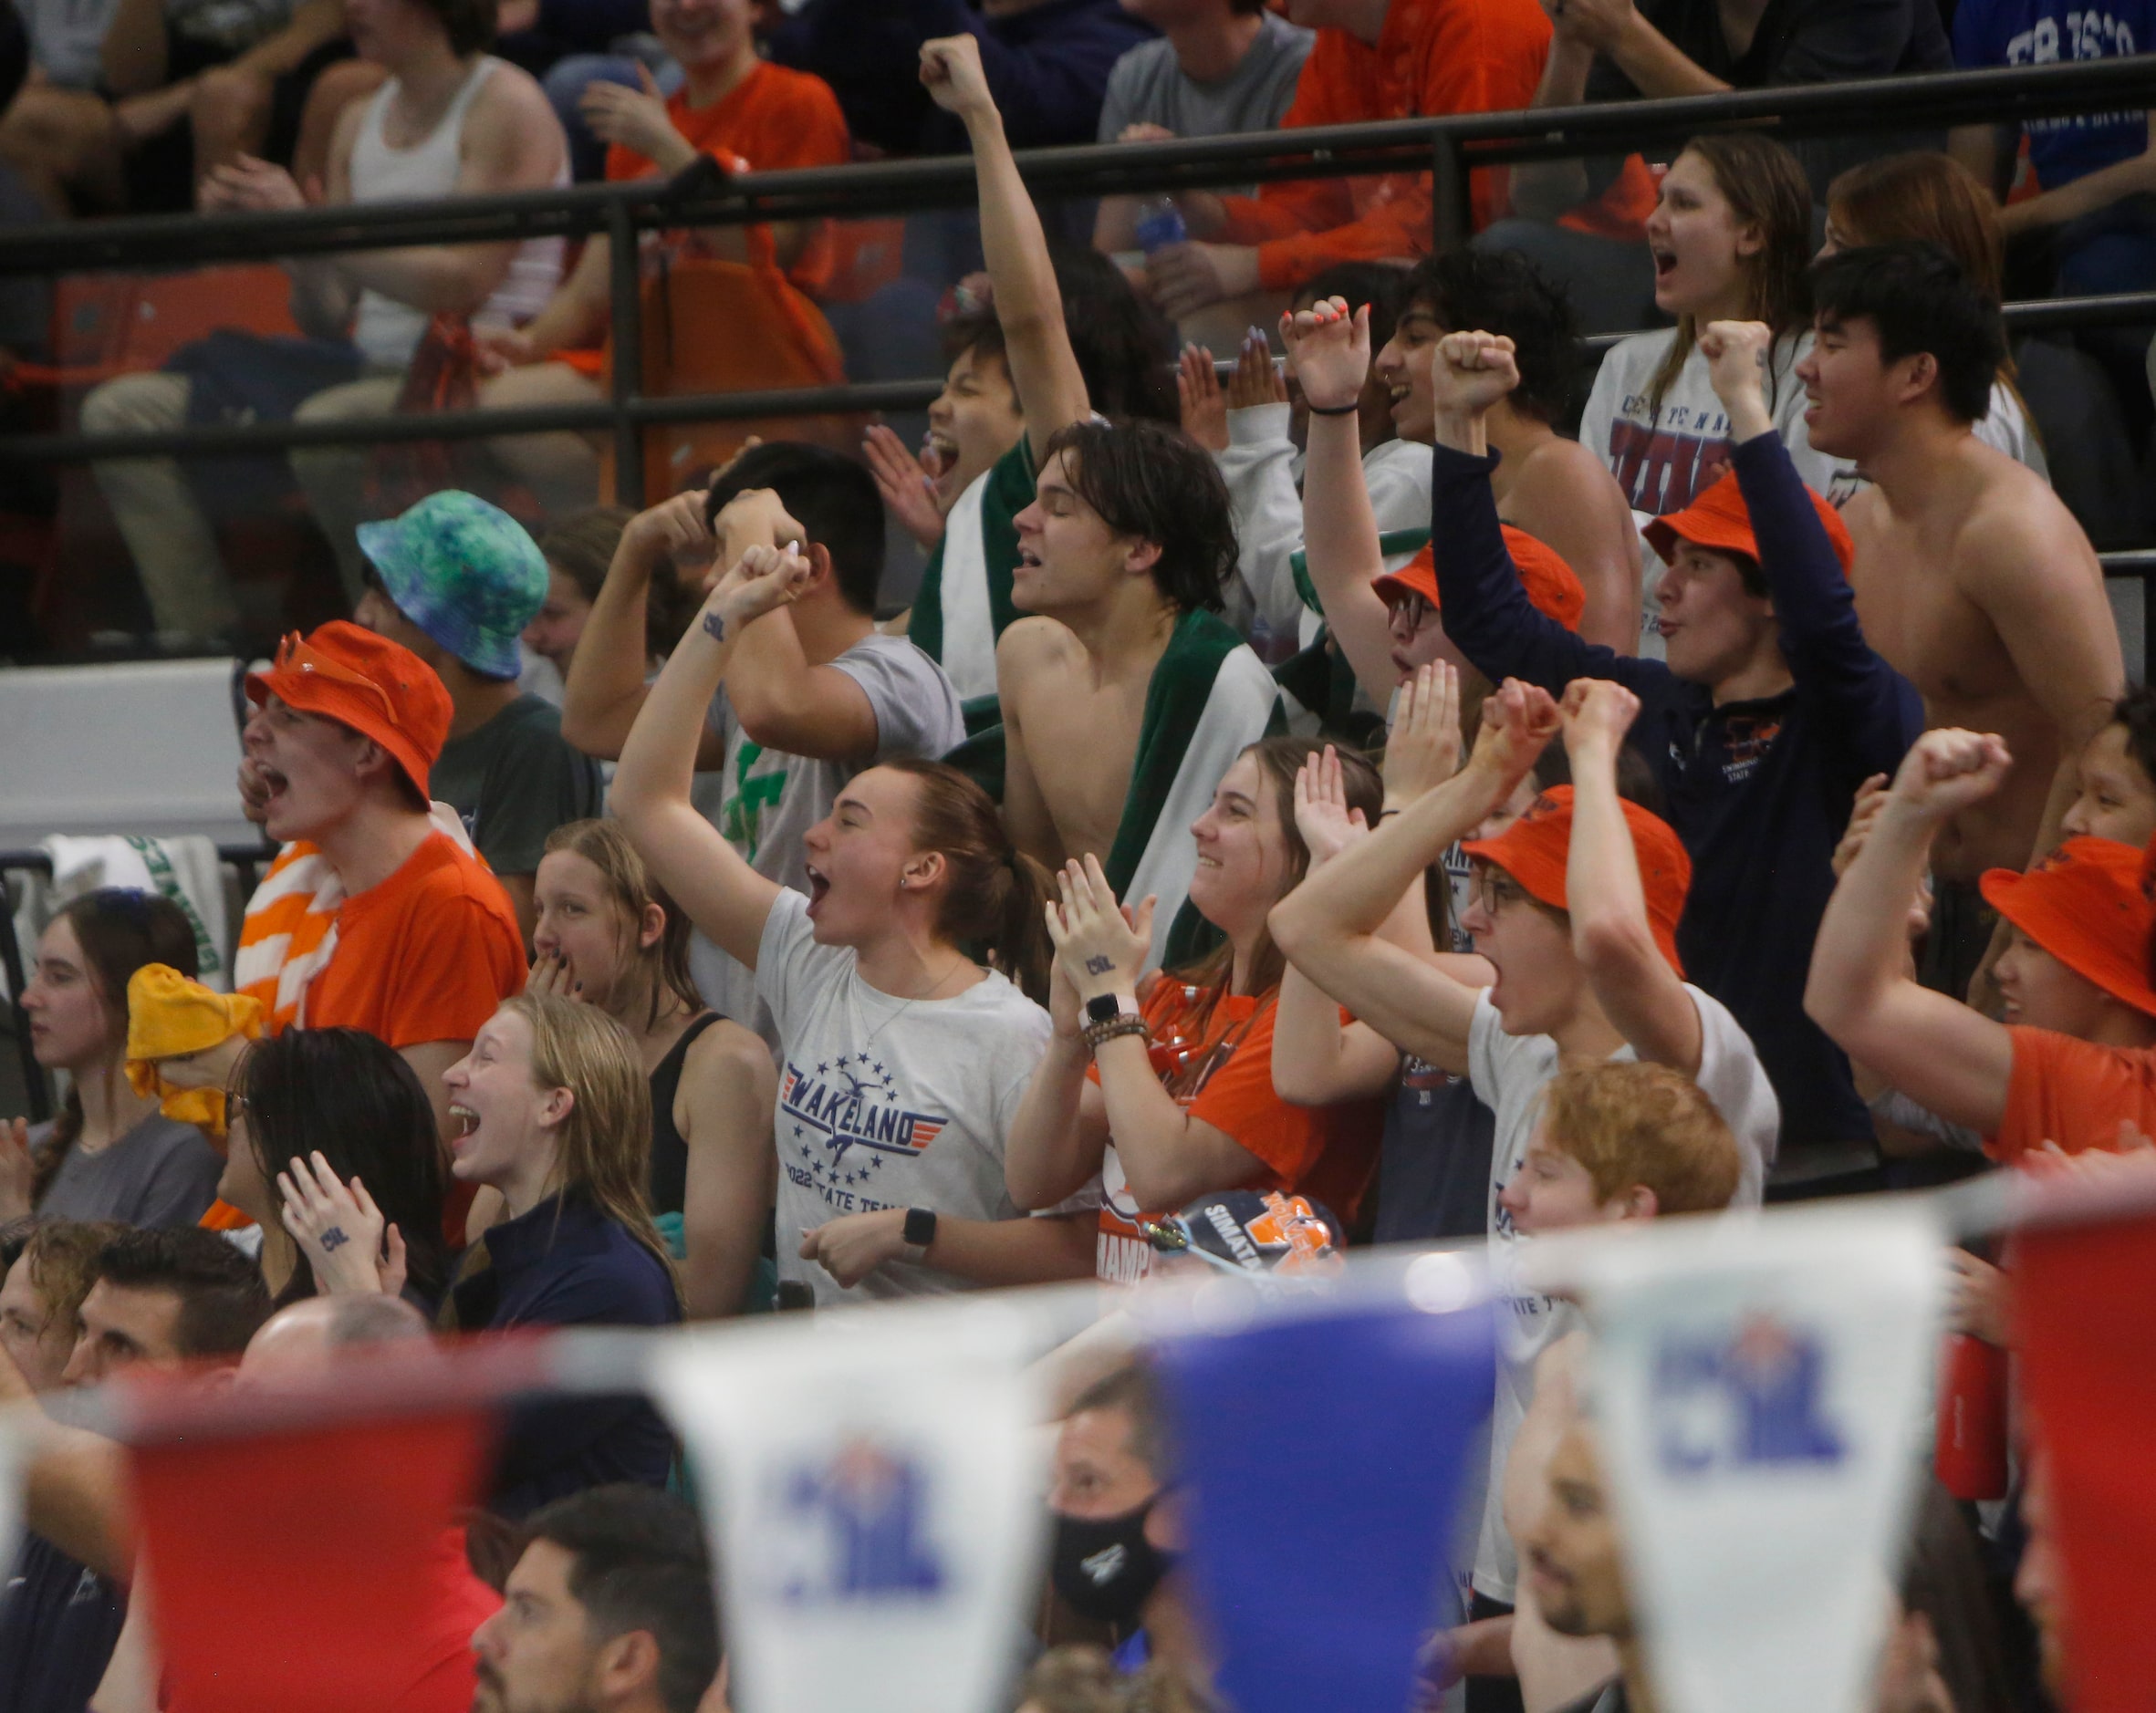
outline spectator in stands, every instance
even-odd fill
[[[2012,759],[1999,736],[1944,729],[1926,732],[1911,752],[1822,920],[1806,996],[1807,1009],[1847,1052],[1932,1113],[1980,1132],[1993,1158],[2012,1161],[2052,1143],[2067,1152],[2122,1147],[2121,1125],[2147,1132],[2156,1121],[2149,1069],[2156,1042],[2156,1002],[2143,961],[2151,907],[2140,895],[2139,859],[2131,847],[2097,839],[2073,839],[2024,874],[1995,868],[1983,876],[1982,895],[2009,925],[2012,937],[1995,974],[2008,1004],[2004,1024],[1916,981],[1902,961],[1899,934],[1933,842],[1956,816],[1999,791],[2011,775]]]
[[[1615,1642],[1621,1667],[1620,1677],[1560,1709],[1560,1713],[1620,1713],[1628,1706],[1653,1707],[1651,1682],[1636,1633],[1617,1528],[1591,1423],[1577,1418],[1557,1442],[1548,1462],[1546,1495],[1521,1545],[1534,1595],[1547,1625],[1562,1636],[1606,1636]]]
[[[444,1079],[461,1130],[452,1142],[453,1171],[459,1179],[500,1190],[503,1214],[465,1253],[440,1320],[448,1331],[504,1331],[528,1325],[667,1325],[682,1319],[679,1288],[665,1244],[653,1226],[644,1196],[650,1142],[649,1085],[625,1031],[596,1009],[547,994],[506,1000]],[[529,1407],[506,1428],[491,1503],[505,1515],[518,1518],[550,1500],[615,1479],[664,1485],[672,1458],[672,1438],[647,1401],[624,1397]],[[370,1251],[365,1237],[353,1237],[353,1247]]]
[[[1151,1372],[1138,1364],[1124,1364],[1087,1387],[1075,1400],[1057,1431],[1048,1502],[1054,1526],[1049,1578],[1057,1593],[1081,1616],[1109,1625],[1122,1646],[1119,1656],[1146,1659],[1193,1690],[1210,1685],[1210,1651],[1191,1603],[1188,1577],[1178,1566],[1183,1545],[1180,1500],[1170,1491],[1177,1475],[1164,1408]]]
[[[389,84],[338,119],[324,200],[333,205],[546,188],[568,182],[565,144],[543,94],[527,75],[482,52],[493,34],[493,0],[358,0],[349,23],[358,52],[391,71]],[[333,346],[302,371],[270,348],[255,357],[295,420],[325,422],[388,413],[434,314],[512,325],[537,312],[560,275],[561,239],[536,239],[314,255],[289,261],[293,315],[306,334]],[[215,535],[180,464],[169,459],[108,461],[95,469],[134,557],[160,630],[196,638],[229,633],[236,618]],[[369,514],[370,447],[297,449],[289,459],[357,603],[363,586],[356,527]],[[124,375],[86,399],[82,420],[93,431],[157,429],[215,418],[216,399],[197,400],[184,373]],[[292,210],[309,199],[286,170],[245,155],[204,180],[203,204],[210,211]]]
[[[1549,22],[1529,0],[1294,0],[1289,16],[1319,31],[1282,129],[1380,119],[1502,110],[1527,106],[1550,38]],[[1199,193],[1177,199],[1192,241],[1161,248],[1148,257],[1147,273],[1155,302],[1178,321],[1208,305],[1255,292],[1288,293],[1332,263],[1349,259],[1411,258],[1427,252],[1432,210],[1428,175],[1393,174],[1270,182],[1254,199]],[[1485,168],[1472,178],[1476,224],[1485,224],[1502,210],[1501,182]]]
[[[759,59],[752,35],[749,0],[654,0],[651,26],[686,77],[671,99],[608,80],[592,83],[582,99],[587,120],[605,150],[605,176],[610,182],[675,174],[703,155],[729,171],[832,166],[852,159],[845,121],[829,88],[817,78]],[[600,397],[599,344],[609,333],[609,240],[599,234],[587,242],[574,270],[526,324],[488,330],[482,358],[496,373],[482,389],[481,402],[497,408],[596,400]],[[819,347],[829,340],[811,299],[830,281],[837,260],[837,233],[829,222],[737,225],[668,236],[674,259],[708,258],[748,265],[764,293]],[[556,513],[596,499],[600,469],[596,438],[563,431],[491,441],[495,455]],[[677,338],[724,340],[727,328],[677,328]]]
[[[2103,837],[2143,848],[2156,834],[2156,690],[2142,685],[2129,690],[2114,706],[2111,720],[2084,748],[2077,764],[2078,794],[2059,823],[2063,837]]]
[[[650,1080],[652,1126],[648,1190],[650,1204],[680,1261],[684,1305],[692,1319],[733,1314],[758,1297],[760,1263],[774,1192],[773,1110],[777,1085],[769,1051],[758,1034],[705,1007],[689,973],[689,919],[659,888],[618,823],[588,819],[556,830],[539,867],[535,963],[527,991],[552,991],[601,1008],[630,1033]]]
[[[597,764],[562,740],[559,711],[541,698],[518,691],[517,637],[538,611],[547,587],[547,563],[522,524],[475,495],[452,490],[432,493],[397,519],[361,524],[358,538],[368,563],[369,581],[355,615],[359,624],[402,645],[439,675],[453,705],[448,735],[431,768],[430,788],[459,813],[479,855],[508,894],[527,943],[534,922],[533,882],[546,839],[555,827],[597,813],[604,788]]]
[[[1454,546],[1438,571],[1449,636],[1492,680],[1515,676],[1560,696],[1576,679],[1606,675],[1630,686],[1652,710],[1636,742],[1665,787],[1669,815],[1694,866],[1677,945],[1694,981],[1728,1008],[1757,1047],[1780,1101],[1783,1125],[1776,1185],[1787,1194],[1875,1187],[1871,1126],[1842,1057],[1801,1012],[1799,994],[1817,923],[1832,888],[1831,859],[1858,789],[1870,775],[1890,773],[1922,726],[1922,712],[1905,683],[1868,643],[1849,589],[1849,537],[1830,505],[1802,485],[1767,405],[1764,363],[1773,341],[1764,324],[1715,322],[1702,329],[1697,347],[1734,447],[1734,467],[1690,505],[1648,525],[1649,543],[1670,563],[1657,597],[1669,660],[1626,659],[1584,643],[1522,600],[1498,551],[1482,409],[1511,386],[1517,368],[1504,341],[1480,335],[1451,336],[1435,349],[1431,370],[1437,411],[1435,529]]]
[[[1825,454],[1853,460],[1874,482],[1845,511],[1855,551],[1849,575],[1867,636],[1923,696],[1927,725],[1976,724],[1999,732],[2014,763],[2004,789],[1967,800],[1933,850],[1934,908],[1922,964],[1927,981],[1958,996],[1968,989],[1995,928],[1976,894],[1977,877],[1988,867],[2021,868],[2051,848],[2076,789],[2076,762],[2125,687],[2120,648],[2098,561],[2081,528],[2039,476],[1974,438],[1971,426],[1985,415],[2005,344],[1998,309],[1949,255],[1932,245],[1891,244],[1841,254],[1816,265],[1811,278],[1818,341],[1797,369],[1809,402],[1804,417],[1811,443]]]
[[[245,732],[240,790],[271,838],[287,844],[250,901],[235,963],[235,982],[262,1000],[275,1026],[352,1027],[375,1035],[405,1057],[433,1102],[439,1131],[452,1133],[440,1077],[460,1057],[502,998],[520,988],[526,970],[516,915],[505,891],[465,846],[430,819],[428,779],[453,721],[452,700],[434,673],[402,646],[340,620],[286,640],[270,670],[249,675],[245,690],[255,709]]]
[[[1151,26],[1126,14],[1117,0],[1015,0],[986,14],[957,0],[901,0],[900,4],[874,7],[860,0],[812,0],[767,33],[764,47],[773,61],[819,75],[836,92],[853,136],[884,154],[956,153],[976,140],[942,115],[903,75],[930,41],[971,35],[995,105],[1010,117],[1013,141],[1019,147],[1092,143],[1098,137],[1100,115],[1112,69],[1123,54],[1153,36]]]
[[[1991,300],[2003,298],[2003,240],[1998,212],[1981,185],[1952,157],[1933,151],[1911,151],[1861,164],[1840,174],[1829,187],[1822,257],[1872,244],[1919,242],[1934,244],[1954,256],[1967,277]],[[2014,363],[2010,353],[2002,362],[1992,388],[1989,410],[1972,428],[1978,439],[2049,478],[2044,450],[2014,383]],[[1838,469],[1828,496],[1838,507],[1854,493],[1861,478],[1852,465]]]
[[[129,981],[144,964],[164,963],[191,977],[197,969],[197,940],[185,912],[157,893],[104,888],[67,904],[42,934],[21,1003],[36,1063],[68,1077],[67,1099],[59,1118],[32,1127],[18,1118],[0,1135],[0,1220],[36,1212],[50,1219],[111,1220],[150,1228],[193,1225],[214,1199],[219,1160],[199,1127],[163,1116],[157,1095],[138,1095],[125,1075]]]
[[[1091,1231],[1078,1220],[1022,1220],[1005,1189],[1004,1140],[1050,1023],[1022,988],[1046,990],[1045,877],[1013,848],[985,793],[953,769],[930,761],[898,757],[864,769],[838,787],[829,814],[802,835],[807,898],[754,869],[689,799],[701,711],[776,608],[817,575],[800,556],[755,546],[721,578],[637,720],[613,786],[613,807],[651,869],[704,933],[748,971],[774,1018],[784,1076],[776,1116],[781,1168],[776,1220],[780,1282],[807,1285],[824,1304],[1081,1275],[1091,1271]],[[924,1147],[892,1139],[891,1123],[901,1113],[938,1126]],[[962,947],[984,946],[995,966],[985,970]]]
[[[558,520],[536,537],[549,575],[546,597],[519,638],[524,649],[545,663],[552,681],[534,683],[534,670],[527,666],[518,682],[559,705],[578,645],[625,527],[635,513],[624,505],[594,506]],[[677,624],[661,635],[654,625],[652,658],[662,657],[682,628]]]
[[[831,814],[840,790],[858,769],[901,756],[941,756],[964,735],[955,695],[940,668],[913,642],[876,629],[873,608],[885,551],[882,508],[872,480],[857,462],[821,448],[776,441],[744,452],[705,493],[682,494],[642,514],[629,525],[588,625],[565,703],[565,732],[588,753],[618,757],[651,694],[643,657],[646,592],[654,571],[672,555],[693,551],[720,575],[734,571],[748,550],[797,545],[815,572],[809,587],[746,629],[720,693],[694,724],[697,768],[719,773],[713,819],[737,855],[762,875],[802,893],[809,890],[805,844],[807,830]],[[749,970],[708,943],[691,950],[695,985],[713,1009],[770,1037]]]
[[[1140,43],[1124,53],[1110,72],[1097,139],[1103,144],[1276,130],[1294,101],[1300,71],[1314,45],[1314,36],[1256,0],[1123,0],[1125,11],[1162,31],[1161,38]],[[1149,199],[1138,196],[1103,197],[1096,216],[1093,243],[1106,254],[1140,248],[1138,227]]]
[[[56,1390],[82,1331],[80,1307],[94,1282],[96,1257],[124,1228],[115,1222],[49,1219],[22,1223],[23,1241],[5,1246],[15,1251],[0,1285],[0,1345],[34,1393]]]
[[[232,1074],[226,1158],[218,1195],[261,1227],[258,1259],[266,1286],[281,1307],[339,1287],[340,1279],[319,1277],[307,1250],[286,1222],[279,1182],[288,1175],[311,1190],[318,1175],[338,1186],[363,1183],[379,1229],[374,1249],[357,1242],[334,1258],[336,1272],[364,1265],[370,1291],[385,1245],[412,1301],[431,1314],[447,1288],[451,1262],[442,1235],[447,1171],[430,1098],[406,1060],[371,1035],[349,1028],[293,1029],[248,1045]]]
[[[1579,441],[1609,465],[1640,520],[1683,510],[1717,481],[1730,460],[1728,423],[1698,345],[1699,330],[1714,322],[1763,322],[1771,331],[1766,399],[1776,431],[1797,460],[1797,474],[1816,492],[1826,492],[1833,467],[1823,457],[1807,456],[1800,439],[1805,397],[1794,373],[1803,343],[1803,270],[1811,248],[1811,198],[1802,168],[1786,148],[1755,130],[1693,139],[1663,177],[1646,234],[1654,262],[1656,307],[1679,318],[1674,330],[1639,334],[1617,343],[1605,356],[1582,416]],[[1645,562],[1642,653],[1658,656],[1656,587],[1663,566],[1658,557]]]
[[[478,1681],[472,1713],[533,1713],[567,1704],[622,1713],[696,1713],[722,1675],[724,1658],[704,1525],[693,1506],[673,1496],[633,1485],[599,1487],[550,1503],[526,1521],[523,1551],[507,1580],[503,1604],[470,1637]]]
[[[1378,1121],[1369,1103],[1316,1109],[1290,1105],[1273,1087],[1273,1043],[1285,963],[1265,926],[1266,911],[1349,836],[1353,817],[1375,821],[1383,795],[1375,770],[1359,757],[1325,752],[1324,772],[1338,784],[1330,819],[1306,835],[1298,779],[1320,753],[1309,740],[1275,737],[1244,750],[1189,830],[1198,850],[1189,902],[1223,939],[1208,955],[1152,980],[1143,1006],[1136,996],[1156,970],[1151,898],[1134,897],[1125,913],[1095,856],[1066,865],[1048,927],[1057,946],[1050,1043],[1011,1129],[1005,1172],[1015,1201],[1047,1209],[1099,1182],[1101,1278],[1131,1282],[1150,1272],[1152,1250],[1141,1226],[1207,1193],[1246,1187],[1310,1196],[1352,1219],[1374,1164]],[[1157,1070],[1151,1055],[1155,1041],[1169,1053],[1169,1067]]]
[[[15,1713],[70,1713],[86,1706],[106,1670],[127,1614],[123,1581],[129,1573],[120,1450],[92,1434],[39,1424],[51,1439],[40,1443],[36,1475],[25,1485],[23,1519],[28,1530],[0,1599],[0,1703]],[[234,1361],[269,1313],[269,1298],[252,1262],[222,1235],[193,1229],[121,1231],[109,1239],[88,1264],[88,1286],[76,1311],[82,1327],[61,1379],[68,1386],[96,1384],[130,1367],[169,1368],[214,1358]],[[35,1408],[32,1384],[12,1361],[0,1360],[0,1402]]]
[[[1674,97],[1948,69],[1953,62],[1934,0],[1887,0],[1860,13],[1817,0],[1797,0],[1768,14],[1765,6],[1725,10],[1674,0],[1544,0],[1556,26],[1532,106],[1562,109],[1589,102]],[[1651,289],[1661,303],[1659,273],[1640,226],[1655,203],[1652,182],[1638,155],[1620,162],[1564,160],[1515,166],[1511,176],[1515,207],[1526,219],[1506,221],[1482,240],[1488,247],[1522,249],[1566,284],[1592,332],[1622,330],[1640,325]],[[1797,147],[1813,186],[1822,190],[1836,171],[1883,148],[1880,138],[1866,132],[1855,140],[1809,140]],[[1725,307],[1711,318],[1761,318],[1755,309],[1740,315]],[[1737,179],[1752,177],[1750,161],[1740,161]],[[1727,194],[1742,193],[1724,172]]]
[[[1092,413],[1176,420],[1174,396],[1157,379],[1172,339],[1164,323],[1146,310],[1113,264],[1088,250],[1057,262],[1048,250],[1039,218],[1013,161],[1008,138],[972,36],[960,36],[922,47],[921,74],[937,103],[963,117],[972,135],[984,257],[993,294],[993,318],[969,318],[953,337],[973,372],[976,405],[930,435],[941,494],[956,489],[945,527],[926,567],[908,618],[908,632],[950,672],[974,731],[996,718],[996,647],[1017,614],[1010,589],[1021,553],[1015,518],[1032,500],[1051,436]],[[962,421],[984,456],[993,439],[1004,448],[979,479],[957,490],[967,445],[951,437]],[[999,381],[1007,379],[1023,431],[1009,435]],[[1001,358],[1002,377],[991,373],[990,358]],[[947,394],[957,389],[956,363]]]

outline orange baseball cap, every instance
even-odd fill
[[[1503,535],[1520,581],[1535,608],[1572,630],[1577,630],[1585,607],[1584,587],[1563,557],[1537,539],[1510,525],[1503,525]],[[1384,574],[1373,581],[1373,589],[1389,604],[1409,595],[1420,596],[1434,610],[1441,610],[1432,546],[1426,543],[1415,557],[1395,573]]]
[[[2116,999],[2156,1016],[2156,989],[2151,988],[2143,959],[2156,911],[2141,889],[2142,853],[2133,846],[2093,837],[2075,837],[2024,873],[1998,867],[1980,877],[1981,896],[2005,919],[2048,954]]]
[[[1470,856],[1499,867],[1535,899],[1555,908],[1567,908],[1566,879],[1574,798],[1571,785],[1559,785],[1540,794],[1524,815],[1495,838],[1463,842],[1461,848]],[[1652,937],[1672,970],[1682,978],[1683,971],[1674,938],[1692,877],[1692,865],[1682,845],[1667,823],[1628,799],[1620,806],[1631,835]]]
[[[1761,555],[1735,472],[1730,469],[1684,509],[1652,520],[1642,530],[1650,545],[1665,562],[1673,560],[1675,544],[1679,539],[1714,551],[1741,554],[1757,563]],[[1820,520],[1846,577],[1853,558],[1853,542],[1837,510],[1821,496],[1807,488],[1807,493]]]
[[[447,737],[453,708],[448,691],[433,670],[403,646],[346,620],[324,623],[307,638],[289,632],[279,645],[270,670],[248,674],[245,685],[249,700],[259,703],[273,694],[292,708],[336,721],[381,743],[423,797],[429,797],[429,773]]]

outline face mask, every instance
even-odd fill
[[[1145,1521],[1157,1500],[1150,1500],[1135,1510],[1107,1520],[1083,1520],[1055,1512],[1051,1580],[1055,1588],[1080,1616],[1121,1626],[1131,1623],[1163,1575],[1172,1567],[1172,1558],[1157,1551],[1144,1537]]]

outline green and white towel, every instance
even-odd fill
[[[930,555],[913,605],[908,633],[911,640],[943,666],[965,708],[968,731],[978,730],[982,699],[992,704],[996,694],[995,646],[1003,631],[1019,616],[1012,602],[1012,575],[1019,555],[1015,519],[1035,498],[1036,477],[1026,437],[1022,433],[1011,450],[964,490],[946,517],[943,535]]]
[[[1133,901],[1151,894],[1158,898],[1151,951],[1155,962],[1172,969],[1194,957],[1213,937],[1209,927],[1186,902],[1197,853],[1188,827],[1209,805],[1219,781],[1244,748],[1285,728],[1276,686],[1261,659],[1222,618],[1195,610],[1182,617],[1149,683],[1131,780],[1116,837],[1103,867],[1119,898]]]

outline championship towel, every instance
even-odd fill
[[[154,892],[176,906],[186,918],[195,943],[199,980],[214,990],[226,991],[233,983],[226,960],[226,906],[222,866],[214,842],[200,835],[165,838],[137,836],[53,836],[41,840],[40,848],[51,861],[50,911],[99,887]]]
[[[929,556],[911,611],[909,638],[943,666],[963,703],[996,695],[995,645],[1004,630],[1019,616],[1012,601],[1012,576],[1018,552],[1015,516],[1034,500],[1036,479],[1026,437],[1022,433],[1012,449],[963,491],[946,517],[943,535]]]
[[[1203,950],[1213,930],[1186,903],[1197,855],[1189,826],[1209,805],[1220,779],[1244,748],[1286,728],[1277,687],[1261,659],[1222,618],[1193,610],[1180,618],[1148,687],[1132,776],[1115,840],[1103,868],[1119,898],[1134,903],[1150,894],[1158,898],[1151,956],[1158,967],[1177,968]]]

